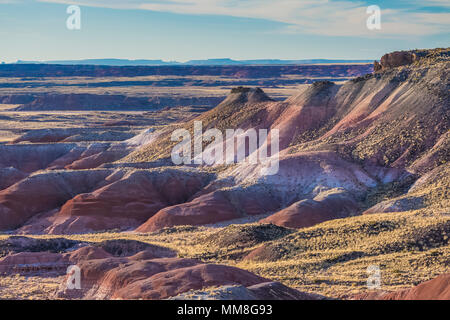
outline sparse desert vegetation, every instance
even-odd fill
[[[369,297],[375,291],[367,287],[368,267],[375,266],[381,271],[381,286],[375,292],[377,296],[415,286],[450,272],[449,135],[449,48],[388,54],[376,66],[376,72],[345,82],[330,81],[336,70],[332,67],[329,76],[321,74],[312,85],[298,85],[307,75],[255,76],[250,69],[237,81],[235,75],[198,75],[194,77],[165,75],[56,77],[29,80],[26,88],[18,78],[1,78],[0,89],[13,96],[4,99],[0,117],[0,297],[6,299],[162,299],[244,297],[250,298],[349,299]],[[242,163],[177,166],[169,160],[175,142],[170,138],[173,130],[182,128],[193,134],[193,121],[202,121],[203,129],[255,129],[279,130],[279,169],[275,175],[262,175],[261,164]],[[11,104],[14,95],[46,93],[69,94],[74,91],[98,95],[117,93],[141,98],[150,92],[193,97],[217,97],[230,93],[215,109],[203,104],[176,106],[151,111],[135,110],[29,111],[46,105],[44,101]],[[80,265],[84,288],[74,293],[64,287],[66,266]],[[264,90],[239,86],[250,81],[261,81]],[[323,73],[324,67],[317,66],[317,73]],[[182,85],[177,92],[172,85]]]
[[[448,272],[450,264],[450,215],[436,214],[429,210],[418,211],[378,214],[335,220],[302,230],[286,229],[270,225],[247,224],[216,228],[210,227],[177,227],[147,234],[121,233],[110,232],[80,235],[65,235],[65,239],[98,243],[107,240],[123,239],[139,241],[169,248],[176,251],[180,258],[192,258],[211,263],[218,263],[238,267],[305,292],[311,292],[334,298],[347,298],[354,294],[367,291],[367,266],[376,265],[380,267],[382,276],[382,291],[392,291],[408,288]],[[4,278],[4,290],[9,292],[11,298],[21,298],[28,297],[30,286],[22,276]],[[44,290],[36,298],[51,298],[59,279],[53,280],[49,279],[39,284]],[[60,238],[60,236],[34,236],[40,239]],[[254,250],[259,250],[250,260],[247,256]],[[0,239],[6,239],[9,235],[2,235]],[[31,276],[31,283],[37,279]]]

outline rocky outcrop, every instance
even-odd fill
[[[374,63],[374,72],[377,72],[382,70],[382,66],[379,62],[375,60]]]
[[[376,62],[374,65],[374,70],[375,72],[389,69],[397,67],[411,64],[418,59],[417,55],[415,53],[408,51],[397,51],[391,53],[385,54],[381,59],[379,64]]]

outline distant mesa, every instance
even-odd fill
[[[71,65],[90,65],[125,66],[163,66],[186,65],[209,66],[244,65],[285,65],[308,64],[359,63],[370,63],[372,60],[349,60],[327,59],[313,59],[293,60],[271,59],[239,60],[235,60],[227,58],[220,58],[217,59],[190,60],[186,62],[155,60],[139,59],[141,60],[117,59],[92,59],[70,60],[31,61],[17,60],[16,64],[48,64]]]
[[[130,64],[124,65],[84,64],[80,63],[56,64],[48,64],[42,62],[34,63],[19,63],[0,65],[0,77],[73,77],[77,76],[88,77],[127,77],[150,76],[209,76],[232,77],[236,79],[256,79],[268,83],[274,83],[276,79],[289,82],[289,78],[282,78],[286,75],[302,75],[306,81],[310,78],[349,78],[372,72],[372,65],[368,63],[331,63],[314,65],[308,64],[294,64],[284,63],[265,65],[267,64],[207,64],[201,65],[179,64],[168,64],[136,65]],[[183,81],[171,79],[168,83],[180,85]],[[110,85],[117,85],[119,82],[111,82]]]
[[[40,61],[27,61],[19,60],[15,63],[20,64],[49,64],[72,65],[98,65],[121,66],[134,66],[138,65],[149,66],[172,65],[176,65],[180,63],[176,62],[167,61],[159,60],[149,60],[143,59],[139,60],[117,59],[84,59],[80,60],[62,60]]]

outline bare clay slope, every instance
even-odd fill
[[[127,221],[130,212],[139,211],[139,217],[126,227],[136,227],[138,221],[143,224],[137,229],[141,233],[178,225],[200,225],[250,217],[257,220],[272,216],[263,221],[289,227],[301,228],[332,219],[357,215],[382,201],[405,195],[411,185],[416,179],[439,166],[445,168],[448,159],[449,101],[449,49],[437,49],[410,53],[393,53],[383,57],[377,72],[339,85],[331,82],[318,82],[300,89],[298,94],[282,102],[273,101],[261,89],[237,88],[217,107],[188,122],[168,126],[155,133],[149,143],[128,148],[118,157],[97,160],[89,157],[56,167],[75,170],[95,167],[119,158],[123,159],[107,167],[152,167],[171,164],[170,157],[173,146],[178,143],[170,140],[174,129],[185,128],[192,133],[194,121],[202,121],[204,131],[213,127],[223,131],[227,129],[268,129],[270,137],[273,129],[280,129],[280,159],[278,173],[264,177],[261,165],[239,164],[228,166],[215,165],[205,170],[214,172],[214,181],[201,181],[188,196],[179,201],[156,200],[151,192],[146,192],[142,201],[137,201],[133,195],[122,191],[116,196],[110,211],[110,193],[119,185],[131,190],[124,182],[78,192],[56,204],[37,211],[58,210],[58,214],[46,220],[44,229],[50,233],[87,232],[117,227],[117,223],[102,223],[94,227],[90,222],[95,212],[112,212]],[[2,215],[23,217],[11,224],[0,218],[9,227],[20,227],[35,214],[24,209],[19,213],[12,211],[11,197],[22,196],[17,184],[3,191]],[[422,201],[407,201],[401,210],[418,209],[431,204]],[[399,211],[398,206],[387,204],[378,209],[374,206],[373,213]],[[65,150],[39,167],[44,168],[64,154]],[[441,202],[446,196],[434,196],[430,202]],[[144,204],[157,203],[150,211]],[[1,157],[6,167],[11,159]],[[65,228],[80,220],[76,228]],[[441,186],[438,192],[445,193],[446,187]],[[180,170],[176,175],[185,175],[186,171]],[[28,223],[26,230],[36,230]],[[37,200],[41,191],[35,190]],[[440,203],[445,212],[447,205]],[[418,185],[414,192],[420,193]]]
[[[260,90],[235,90],[221,105],[195,120],[203,120],[204,130],[210,127],[240,129],[257,128],[280,129],[280,167],[278,173],[272,176],[261,176],[261,165],[238,164],[222,172],[219,177],[235,181],[233,189],[227,189],[228,199],[237,199],[231,195],[245,189],[250,198],[258,199],[267,198],[267,191],[276,206],[261,208],[250,213],[243,209],[238,215],[230,214],[228,219],[257,214],[269,214],[302,200],[315,199],[313,204],[295,205],[264,221],[292,227],[308,226],[326,220],[354,215],[382,200],[400,195],[406,192],[415,179],[448,161],[448,133],[450,122],[449,93],[449,48],[415,52],[414,59],[409,59],[409,53],[395,53],[384,56],[382,60],[382,70],[340,85],[329,82],[319,82],[304,88],[297,95],[282,102],[275,102],[265,98]],[[194,217],[187,219],[192,214],[199,215],[205,209],[205,203],[200,198],[172,209],[167,208],[158,213],[137,230],[144,232],[178,224],[196,224]],[[159,141],[132,154],[127,160],[136,162],[167,158],[175,142],[171,142],[168,133],[160,136]],[[333,206],[342,210],[329,210],[329,193],[339,195],[340,199],[335,195]],[[404,210],[419,209],[425,205],[412,201]],[[209,197],[207,207],[214,207],[214,197]],[[215,220],[201,218],[198,223],[211,223]],[[446,197],[435,197],[435,201],[442,202]],[[192,122],[182,126],[192,130]],[[238,202],[237,207],[246,208],[243,203]],[[255,102],[251,99],[256,95],[260,97]],[[399,209],[377,211],[391,212]],[[227,210],[236,210],[232,206]],[[214,209],[208,215],[214,215]],[[222,209],[220,217],[225,215]]]
[[[295,145],[289,152],[312,150],[331,150],[355,160],[370,164],[387,165],[403,167],[417,161],[440,141],[440,148],[448,147],[443,141],[448,130],[449,118],[449,49],[437,49],[424,52],[413,64],[403,65],[403,61],[397,61],[398,67],[391,63],[381,71],[352,80],[340,86],[331,82],[318,82],[300,89],[299,93],[283,102],[273,102],[260,89],[235,88],[228,98],[217,107],[194,120],[203,121],[203,130],[213,127],[221,129],[232,128],[278,128],[280,132],[282,149]],[[128,158],[135,162],[170,156],[171,147],[165,150],[167,145],[161,142],[170,140],[170,136],[162,135],[153,147],[141,150]],[[432,164],[415,163],[414,171],[425,171],[436,165],[441,159],[434,159]],[[185,128],[192,128],[191,122],[181,126]],[[389,53],[381,61],[389,60]],[[157,144],[161,149],[155,150]]]

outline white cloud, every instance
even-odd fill
[[[75,4],[86,6],[106,7],[120,9],[137,9],[186,14],[204,14],[263,19],[285,23],[286,27],[281,32],[316,34],[336,36],[381,36],[385,37],[408,36],[420,36],[450,32],[450,12],[434,13],[422,13],[411,10],[405,10],[382,8],[381,22],[382,30],[371,31],[366,28],[366,21],[368,17],[366,10],[367,4],[357,1],[344,0],[340,1],[320,0],[142,0],[123,0],[119,1],[111,0],[38,0],[44,2]],[[423,6],[433,6],[450,7],[449,0],[423,0],[410,2]]]

